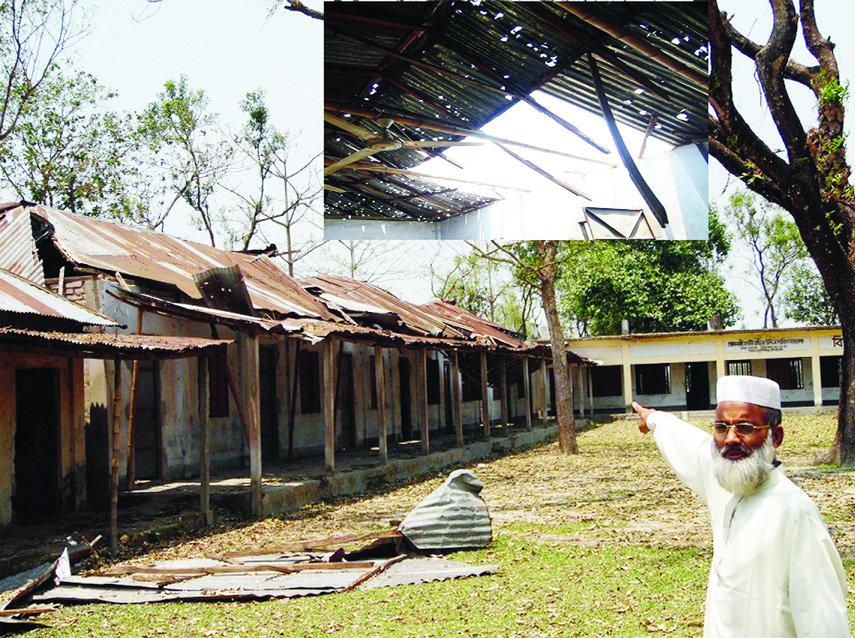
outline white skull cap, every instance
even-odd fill
[[[718,378],[716,387],[717,402],[731,401],[748,403],[768,408],[781,409],[780,388],[776,382],[767,378],[743,375],[730,375]]]

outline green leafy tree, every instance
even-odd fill
[[[835,325],[839,323],[839,318],[836,306],[825,288],[823,280],[812,263],[804,262],[795,265],[792,270],[790,282],[784,290],[783,305],[786,317],[794,321],[811,325]]]
[[[777,327],[776,300],[793,267],[808,255],[796,225],[792,220],[784,217],[781,209],[748,191],[740,190],[732,195],[729,203],[724,209],[726,217],[734,226],[740,241],[750,249],[752,257],[752,268],[754,276],[750,282],[762,295],[765,304],[763,328]]]
[[[233,149],[220,132],[217,114],[208,111],[208,100],[203,90],[194,91],[189,86],[187,77],[183,75],[176,81],[168,80],[163,89],[138,117],[138,124],[135,134],[140,165],[144,167],[130,196],[127,208],[135,221],[154,229],[161,228],[167,217],[179,202],[184,202],[194,211],[196,222],[207,232],[212,246],[216,245],[218,219],[211,207],[212,197],[232,163]]]
[[[55,75],[66,50],[70,47],[84,34],[86,29],[78,24],[74,14],[80,12],[77,0],[14,0],[0,4],[0,88],[0,141],[6,140],[16,128],[26,108],[38,95],[43,83],[50,77]]]
[[[122,161],[130,146],[128,119],[109,109],[109,101],[115,95],[108,91],[91,75],[80,72],[69,76],[57,75],[47,79],[41,86],[38,97],[27,104],[14,131],[0,147],[0,171],[4,182],[14,190],[19,198],[77,213],[106,217],[120,215],[124,186],[124,175],[128,169]]]
[[[627,320],[631,332],[640,333],[706,330],[708,321],[715,318],[725,327],[734,323],[739,313],[733,294],[726,290],[723,279],[717,270],[729,250],[729,239],[713,213],[710,218],[710,241],[653,241],[565,243],[560,255],[562,271],[558,286],[562,315],[583,336],[620,334],[623,320]]]
[[[532,287],[514,276],[513,269],[498,261],[485,258],[475,250],[467,254],[458,255],[454,258],[450,269],[445,268],[447,261],[439,252],[431,264],[430,276],[433,294],[440,299],[451,302],[464,309],[494,321],[523,335],[529,334],[535,308],[535,292]]]

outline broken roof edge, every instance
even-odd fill
[[[148,358],[182,358],[200,355],[213,348],[233,343],[231,339],[211,339],[192,337],[141,335],[118,333],[74,333],[52,332],[0,327],[0,342],[7,346],[44,347],[56,354],[68,351],[68,356],[87,358],[123,358],[127,359]]]
[[[408,335],[386,330],[350,324],[343,324],[308,318],[276,320],[265,320],[235,313],[169,301],[145,294],[118,291],[113,294],[116,298],[148,311],[163,315],[208,323],[220,323],[234,329],[264,330],[267,335],[304,340],[314,344],[329,338],[339,338],[354,342],[365,341],[382,346],[400,348],[431,348],[439,350],[454,350],[462,352],[479,352],[484,351],[500,354],[524,355],[551,358],[550,346],[529,342],[516,346],[497,343],[487,335],[479,335],[473,340]],[[574,363],[583,363],[589,361],[572,353],[568,353]]]

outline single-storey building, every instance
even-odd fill
[[[580,356],[599,361],[601,365],[585,370],[590,382],[590,399],[595,410],[601,412],[629,411],[633,399],[649,407],[683,410],[709,409],[715,402],[715,381],[721,376],[729,374],[749,374],[773,379],[781,386],[783,406],[821,406],[837,402],[841,385],[842,333],[838,326],[746,330],[738,329],[685,333],[633,334],[567,340],[568,349]]]

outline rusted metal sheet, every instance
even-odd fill
[[[336,275],[319,275],[314,277],[304,279],[300,282],[309,290],[317,290],[322,300],[324,294],[331,295],[340,300],[347,300],[360,304],[371,306],[387,314],[392,314],[398,317],[404,329],[415,334],[435,337],[464,338],[463,333],[450,326],[446,322],[415,305],[400,299],[394,295],[372,284]]]
[[[3,204],[0,208],[0,267],[43,286],[45,282],[43,267],[38,256],[32,232],[30,215],[21,205]]]
[[[224,340],[170,336],[158,336],[127,334],[81,333],[40,332],[40,331],[0,327],[0,343],[11,345],[27,345],[35,347],[48,347],[54,349],[64,349],[84,356],[88,354],[119,355],[132,359],[136,355],[145,354],[165,356],[178,355],[194,356],[210,348],[229,344],[232,340]]]
[[[427,582],[493,573],[499,567],[492,565],[471,565],[439,559],[421,559],[398,556],[393,559],[373,561],[370,567],[338,563],[335,569],[304,570],[285,574],[274,571],[235,571],[219,573],[188,574],[188,570],[203,564],[212,570],[218,562],[209,560],[169,561],[156,564],[157,574],[136,574],[116,576],[69,576],[61,580],[58,586],[32,596],[34,602],[102,602],[123,604],[177,601],[212,601],[287,598],[343,592],[355,587],[374,588]],[[293,567],[295,563],[284,556],[281,562],[284,567]],[[221,567],[237,567],[222,562]]]
[[[104,326],[118,326],[119,324],[112,319],[54,293],[46,288],[9,271],[0,269],[0,311],[25,315],[37,315],[75,322],[81,325]]]
[[[491,339],[497,343],[514,347],[524,347],[524,340],[511,335],[509,330],[484,318],[469,312],[453,304],[443,301],[435,301],[419,306],[424,310],[458,326],[462,331],[466,331],[473,339],[481,336]]]
[[[173,285],[192,299],[202,299],[201,295],[193,279],[194,275],[213,268],[240,267],[253,308],[282,314],[315,317],[332,320],[337,318],[321,302],[308,293],[270,259],[263,255],[251,255],[228,251],[150,231],[131,228],[110,222],[84,217],[40,206],[26,208],[32,214],[48,223],[53,230],[52,240],[61,253],[72,263],[104,271],[110,274],[118,272],[128,276]]]
[[[406,516],[399,527],[399,531],[419,550],[446,551],[486,547],[492,542],[492,530],[491,521],[486,504],[480,495],[484,484],[469,470],[455,470],[448,477],[444,483],[421,502]]]

